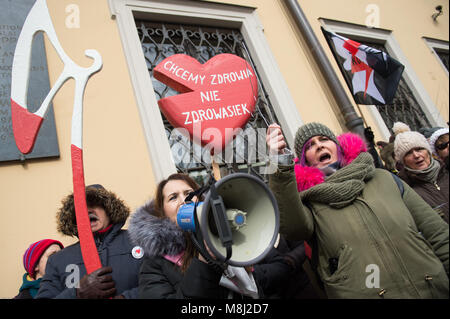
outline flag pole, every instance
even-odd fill
[[[363,113],[362,112],[359,104],[356,104],[357,107],[359,111],[360,115],[363,120],[364,124],[364,127],[367,128],[368,126],[368,125]]]
[[[309,47],[311,53],[327,83],[336,102],[344,118],[347,129],[358,134],[363,137],[364,133],[363,121],[357,114],[333,68],[325,52],[315,34],[309,22],[299,4],[299,1],[291,0],[284,0],[285,4],[292,15],[296,24]]]
[[[375,146],[375,142],[373,133],[370,126],[368,125],[366,120],[362,112],[359,104],[356,104],[364,123],[365,128],[364,131],[364,138],[367,143],[369,150],[368,149],[369,152],[372,156],[374,160],[374,163],[377,168],[383,168],[384,166],[380,156],[379,152]],[[371,140],[370,136],[371,134],[372,138]]]

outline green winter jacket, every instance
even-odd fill
[[[277,172],[271,175],[269,184],[278,202],[280,213],[280,230],[291,240],[306,240],[317,245],[318,263],[317,270],[329,298],[449,298],[448,274],[449,270],[449,226],[405,182],[403,197],[391,173],[385,170],[376,169],[374,176],[366,182],[363,192],[351,204],[339,209],[315,202],[302,203],[297,188],[293,165],[289,166],[279,166]]]

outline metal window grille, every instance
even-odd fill
[[[397,91],[391,104],[381,105],[376,105],[377,108],[386,125],[391,133],[393,124],[398,121],[402,122],[408,125],[413,131],[417,131],[421,128],[427,127],[431,127],[430,123],[403,77],[400,80]],[[372,47],[381,51],[387,52],[383,44],[369,42],[367,41],[357,41],[363,44]]]
[[[270,100],[263,86],[255,66],[252,61],[240,31],[235,29],[218,28],[199,26],[162,23],[140,20],[136,20],[136,26],[155,93],[158,99],[178,94],[174,90],[160,82],[153,77],[152,70],[164,59],[174,54],[180,53],[188,55],[204,63],[217,54],[226,53],[234,54],[247,60],[254,69],[258,80],[259,94],[255,110],[247,124],[241,132],[219,157],[220,170],[222,176],[235,172],[245,172],[258,176],[267,182],[268,178],[264,173],[264,167],[269,163],[265,145],[265,135],[268,125],[278,121],[271,105]],[[211,174],[211,158],[207,149],[195,144],[188,138],[178,132],[161,113],[163,119],[165,130],[178,172],[188,173],[192,177],[202,186]]]

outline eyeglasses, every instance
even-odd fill
[[[436,149],[440,150],[444,150],[449,144],[449,141],[436,145]]]

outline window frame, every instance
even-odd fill
[[[449,52],[449,42],[431,38],[426,37],[422,37],[428,47],[438,61],[438,62],[446,73],[447,77],[449,76],[449,71],[442,62],[441,58],[437,55],[436,49],[447,51],[448,54]]]
[[[116,20],[124,51],[146,141],[149,155],[156,179],[160,180],[177,171],[171,153],[169,143],[165,134],[164,125],[152,86],[141,45],[135,25],[135,16],[139,18],[147,18],[167,22],[184,23],[233,28],[238,28],[244,38],[264,86],[269,96],[275,113],[279,120],[288,143],[293,146],[296,130],[303,122],[274,57],[265,38],[263,27],[257,15],[255,8],[213,3],[206,3],[202,1],[186,1],[168,0],[160,1],[116,0],[108,0],[111,18]],[[169,153],[170,160],[167,159]]]
[[[388,54],[397,60],[405,66],[403,77],[423,111],[432,126],[446,126],[445,121],[440,114],[438,109],[425,89],[416,73],[408,61],[396,39],[391,31],[378,28],[371,28],[361,25],[342,22],[323,18],[319,18],[319,21],[326,30],[344,35],[344,36],[361,38],[370,41],[383,43],[386,49]],[[375,105],[365,105],[374,119],[377,125],[379,130],[383,136],[381,138],[388,140],[391,134],[383,119]]]

